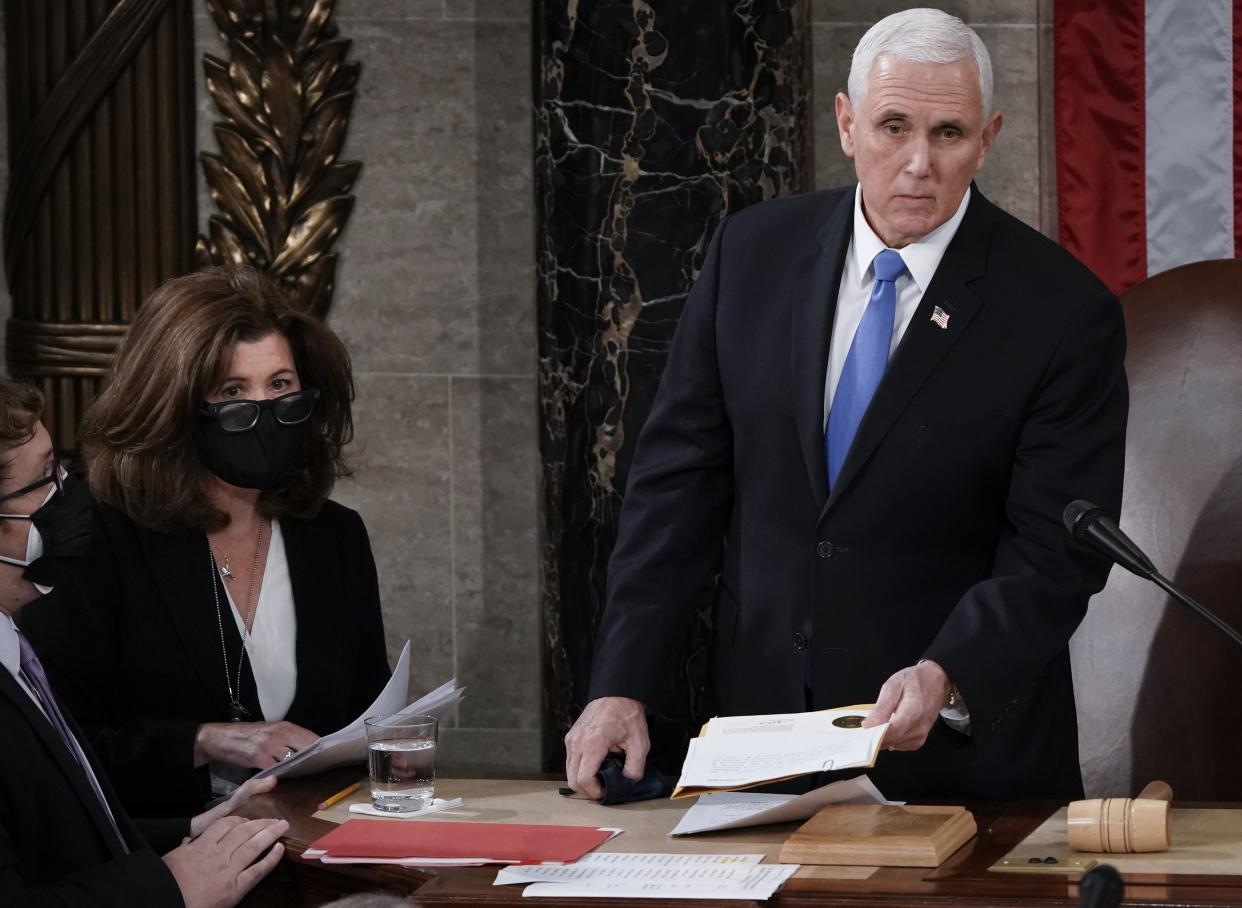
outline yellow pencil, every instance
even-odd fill
[[[360,788],[362,782],[356,782],[351,785],[332,795],[318,805],[318,811],[325,810],[348,796]]]

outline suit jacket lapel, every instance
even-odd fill
[[[0,692],[9,698],[26,719],[55,763],[60,769],[95,824],[114,857],[121,857],[122,850],[110,823],[82,768],[50,721],[7,670],[0,669]],[[84,739],[71,719],[66,715],[66,721],[80,742]],[[64,714],[63,703],[58,706]],[[47,809],[53,809],[55,805],[49,804]],[[97,777],[100,771],[94,767]],[[114,801],[113,808],[118,808]]]
[[[854,192],[848,192],[839,200],[808,250],[796,264],[793,277],[798,296],[792,312],[792,371],[795,417],[809,479],[818,505],[822,508],[828,497],[824,444],[823,416],[825,381],[838,288],[852,231]]]
[[[965,215],[886,370],[858,429],[824,509],[829,511],[847,489],[932,371],[966,329],[983,302],[966,286],[985,271],[991,219],[988,210],[989,204],[973,186],[972,196]],[[942,329],[930,321],[937,305],[949,315],[948,327]]]
[[[140,543],[164,604],[180,636],[188,662],[222,717],[228,717],[230,707],[224,660],[220,648],[221,629],[209,580],[210,565],[206,540],[201,534],[168,534],[138,529]],[[225,621],[224,633],[234,640],[239,640],[226,598],[220,596],[220,609]],[[237,644],[230,645],[230,653],[237,654]]]

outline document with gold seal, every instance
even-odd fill
[[[861,723],[874,705],[868,704],[809,712],[713,718],[702,727],[700,736],[691,740],[673,798],[693,796],[709,792],[744,790],[810,773],[873,766],[888,728],[887,723],[864,729]]]

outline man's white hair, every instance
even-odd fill
[[[851,103],[856,107],[862,102],[867,90],[868,79],[877,57],[884,54],[909,62],[947,64],[970,58],[975,63],[979,76],[984,120],[991,114],[992,104],[993,78],[989,52],[979,36],[960,19],[940,10],[929,8],[915,8],[889,15],[872,26],[860,40],[854,52],[848,80],[848,93]]]

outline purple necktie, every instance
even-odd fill
[[[95,775],[79,748],[58,706],[41,663],[25,636],[19,632],[20,668],[28,684],[32,687],[43,707],[46,716],[85,775],[124,851],[128,854],[129,850],[118,827]]]

